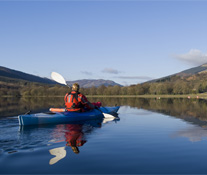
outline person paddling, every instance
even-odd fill
[[[66,94],[64,99],[65,103],[65,106],[67,111],[78,112],[83,112],[89,110],[91,110],[95,108],[94,104],[90,103],[86,97],[78,91],[80,87],[78,83],[74,83],[72,86],[72,91]]]

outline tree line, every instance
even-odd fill
[[[207,75],[206,74],[202,75],[197,75],[192,77],[181,78],[177,76],[169,78],[163,79],[158,82],[154,82],[139,84],[128,86],[124,86],[122,87],[117,85],[113,86],[107,86],[102,85],[98,87],[80,88],[80,92],[86,95],[105,95],[109,96],[118,95],[163,95],[168,94],[170,95],[195,94],[207,92]],[[49,85],[45,84],[28,82],[20,83],[16,83],[0,82],[0,96],[63,96],[71,90],[68,87],[60,85]]]
[[[202,93],[207,91],[207,82],[200,83],[198,84],[194,84],[182,82],[177,82],[175,83],[150,83],[134,85],[121,87],[116,85],[117,86],[109,86],[107,87],[103,85],[98,87],[84,88],[80,88],[80,92],[86,95],[105,95],[109,96],[118,95],[160,95],[169,94],[173,95],[178,94],[182,95],[183,94],[193,94]],[[0,96],[63,96],[68,92],[71,90],[67,87],[59,85],[52,86],[44,85],[29,85],[31,86],[16,87],[12,87],[0,88]]]

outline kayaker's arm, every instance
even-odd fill
[[[96,107],[91,103],[89,102],[87,98],[83,95],[82,96],[82,100],[81,100],[83,105],[89,109],[93,109]]]

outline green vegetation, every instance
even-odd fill
[[[207,92],[207,73],[198,74],[184,77],[182,77],[177,75],[165,78],[157,81],[134,85],[121,87],[117,85],[113,86],[109,86],[107,87],[103,85],[98,87],[85,88],[81,88],[80,91],[84,94],[88,96],[143,96],[147,96],[151,95],[156,96],[170,95],[172,96],[179,95],[184,96],[188,94],[199,94]],[[29,82],[23,80],[19,81],[11,79],[7,79],[7,81],[2,81],[3,79],[2,77],[0,80],[0,96],[12,96],[35,97],[40,97],[59,96],[63,96],[69,91],[68,87],[59,85],[55,85],[39,83]]]

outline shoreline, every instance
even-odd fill
[[[173,95],[169,94],[163,95],[149,95],[151,94],[147,95],[86,95],[87,97],[94,98],[158,98],[156,99],[165,98],[190,98],[188,99],[192,98],[203,99],[207,99],[207,93],[202,93],[204,94],[193,94],[177,95]],[[0,96],[3,98],[54,98],[58,97],[60,98],[64,98],[64,96],[17,96],[19,97],[13,96]]]

